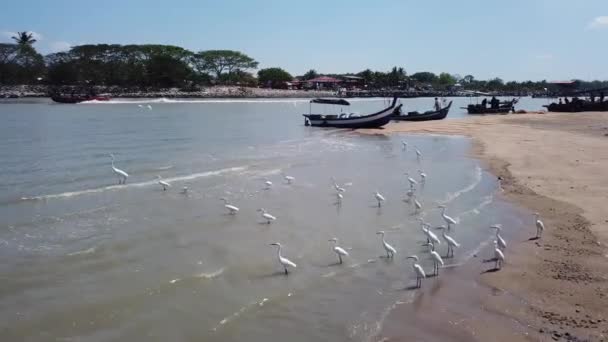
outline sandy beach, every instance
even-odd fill
[[[378,134],[402,133],[463,135],[474,138],[475,147],[472,153],[483,161],[488,170],[500,178],[505,197],[532,213],[539,212],[547,228],[541,240],[530,239],[536,234],[533,217],[525,218],[530,222],[528,231],[511,232],[511,241],[506,253],[507,265],[498,272],[479,273],[484,270],[475,260],[464,265],[447,280],[437,279],[434,284],[417,295],[415,305],[398,306],[390,315],[376,340],[405,341],[477,340],[482,341],[535,341],[539,340],[596,341],[605,340],[608,333],[607,311],[608,269],[605,258],[608,235],[608,214],[605,209],[608,193],[608,113],[538,114],[481,117],[416,123],[392,123],[383,130],[370,130],[363,133]],[[415,331],[403,331],[402,326],[416,326]],[[445,281],[458,291],[446,290]]]

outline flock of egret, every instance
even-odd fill
[[[423,218],[419,218],[421,229],[426,239],[424,246],[429,246],[429,254],[433,263],[433,271],[435,276],[439,276],[439,270],[444,264],[444,260],[436,249],[442,242],[433,231],[431,225],[425,222]],[[461,246],[453,237],[448,235],[459,222],[446,214],[446,205],[440,205],[436,208],[441,209],[441,216],[446,224],[433,228],[441,231],[441,235],[448,248],[444,258],[454,258],[454,249]],[[419,181],[413,178],[406,171],[405,175],[409,185],[405,201],[414,205],[416,214],[422,209],[422,205],[417,198],[416,193],[417,184],[424,186],[428,175],[421,170],[417,170],[420,177]],[[507,247],[506,241],[500,234],[502,227],[499,223],[488,227],[496,231],[494,243],[494,253],[495,269],[500,269],[505,261],[504,251]],[[419,262],[419,256],[412,255],[405,258],[413,260],[412,267],[417,279],[416,288],[422,287],[422,279],[428,277]],[[270,244],[277,247],[277,255],[279,263],[283,268],[285,275],[289,273],[289,268],[297,268],[296,264],[282,255],[282,246],[278,241]],[[381,242],[387,259],[393,259],[397,252],[396,248],[387,242],[385,236],[386,232],[381,230],[375,234],[382,236]],[[115,156],[111,153],[111,167],[118,179],[119,184],[125,184],[129,174],[115,166]],[[338,245],[338,239],[334,237],[328,240],[333,243],[333,251],[337,255],[339,264],[343,264],[343,258],[349,256],[348,252]],[[339,205],[343,199],[347,184],[340,186],[332,176],[333,185]],[[257,210],[267,225],[278,219],[263,208]],[[541,238],[545,226],[536,212],[534,216],[537,230],[536,238]],[[239,212],[239,208],[232,204],[225,198],[221,198],[227,211],[231,215],[235,215]],[[387,199],[377,190],[373,195],[379,208]],[[164,191],[171,187],[170,183],[163,180],[161,176],[157,176],[158,183]],[[295,177],[283,174],[283,178],[286,184],[291,184],[295,181]],[[271,189],[274,183],[265,177],[264,182],[265,190]],[[424,155],[415,147],[416,157],[419,163]],[[408,150],[408,142],[402,141],[404,151]],[[188,188],[184,187],[180,193],[187,194]]]

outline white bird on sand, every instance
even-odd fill
[[[439,275],[439,268],[444,265],[444,263],[440,255],[435,250],[434,244],[432,243],[427,243],[427,244],[430,248],[430,253],[433,260],[434,268],[434,273],[435,275]]]
[[[434,228],[442,231],[442,236],[443,238],[446,242],[448,246],[447,255],[446,253],[446,258],[449,258],[454,256],[454,250],[455,246],[456,248],[460,247],[460,244],[454,239],[446,234],[447,227],[443,225],[438,227]]]
[[[265,181],[264,183],[266,187],[264,188],[267,190],[271,188],[273,184],[271,181],[266,178],[265,177]]]
[[[416,180],[410,177],[408,172],[405,172],[404,175],[406,176],[410,186],[410,189],[414,189],[415,187],[418,183]]]
[[[282,256],[281,252],[282,248],[281,244],[277,242],[269,244],[278,247],[277,252],[278,259],[280,264],[283,266],[285,275],[286,275],[290,272],[288,272],[288,267],[296,268],[298,266],[297,265],[288,259]]]
[[[220,198],[220,200],[224,201],[224,206],[232,216],[239,212],[240,209],[237,207],[231,204],[230,203],[226,198]]]
[[[258,208],[258,212],[261,212],[261,216],[267,221],[267,224],[270,224],[271,222],[276,220],[276,217],[268,213],[264,208],[260,208],[259,210]]]
[[[292,183],[295,179],[295,177],[287,175],[284,175],[284,178],[287,184],[292,184]]]
[[[146,106],[148,110],[152,110],[152,106],[149,104]]]
[[[383,231],[379,231],[375,234],[382,235],[382,243],[385,250],[387,254],[387,258],[393,258],[396,253],[396,249],[386,242],[385,237],[385,232]]]
[[[442,209],[442,217],[444,220],[446,222],[448,231],[452,230],[451,229],[451,225],[456,225],[458,222],[456,220],[449,216],[445,214],[446,208],[446,206],[445,205],[441,205],[437,207]]]
[[[407,151],[408,145],[408,143],[402,140],[401,142],[403,147],[403,150],[406,151]]]
[[[420,177],[420,182],[421,184],[425,184],[427,176],[428,175],[421,170],[418,170]]]
[[[171,184],[165,181],[163,181],[161,176],[159,175],[157,175],[158,184],[163,188],[163,191],[166,191],[168,187],[169,189],[171,186]]]
[[[378,203],[378,207],[381,207],[382,204],[385,200],[384,196],[382,195],[377,191],[374,195],[374,196]]]
[[[419,148],[415,147],[415,151],[417,158],[418,161],[420,161],[423,157],[422,153],[417,149]]]
[[[111,165],[113,171],[117,176],[119,179],[119,184],[125,184],[128,177],[129,177],[128,173],[127,173],[124,171],[115,167],[114,162],[115,158],[113,154],[110,154],[112,162]]]
[[[335,243],[334,244],[333,250],[337,255],[339,259],[339,263],[341,264],[343,263],[342,256],[346,256],[345,257],[349,255],[348,252],[341,247],[337,246],[338,240],[337,238],[333,238],[327,241]]]
[[[505,257],[503,253],[498,246],[498,242],[495,240],[494,239],[494,244],[495,248],[494,249],[495,265],[495,269],[501,269],[503,264],[505,260]]]
[[[507,246],[506,242],[502,237],[500,234],[500,230],[502,229],[502,225],[499,224],[495,224],[490,227],[490,229],[496,229],[496,240],[498,244],[498,247],[503,250],[507,248]]]
[[[413,264],[412,266],[416,274],[417,279],[416,288],[420,288],[422,283],[422,279],[427,277],[423,269],[418,263],[419,259],[416,255],[412,255],[412,256],[407,257],[407,259],[413,259]]]
[[[438,238],[435,233],[430,230],[430,224],[426,223],[422,218],[418,220],[421,222],[421,229],[426,236],[427,238],[427,243],[432,243],[436,245],[442,244]]]
[[[545,229],[544,224],[541,220],[540,218],[540,214],[537,212],[535,213],[534,214],[535,218],[535,222],[537,230],[536,238],[541,238],[544,230]]]

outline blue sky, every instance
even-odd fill
[[[245,52],[260,62],[260,67],[279,66],[296,75],[313,68],[322,73],[358,72],[364,69],[387,70],[394,65],[404,67],[409,74],[419,71],[447,72],[464,75],[471,74],[480,79],[500,77],[506,80],[552,80],[578,78],[587,79],[608,79],[608,0],[462,0],[458,1],[360,0],[308,0],[304,1],[274,0],[225,0],[221,1],[193,0],[109,0],[99,1],[40,0],[36,1],[10,1],[2,5],[0,16],[0,41],[8,41],[11,32],[26,30],[35,32],[40,37],[36,47],[45,53],[84,43],[150,43],[173,44],[197,51],[209,49],[233,49]]]

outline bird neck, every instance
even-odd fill
[[[277,255],[279,259],[283,256],[281,254],[281,250],[282,246],[279,245],[277,249]]]

